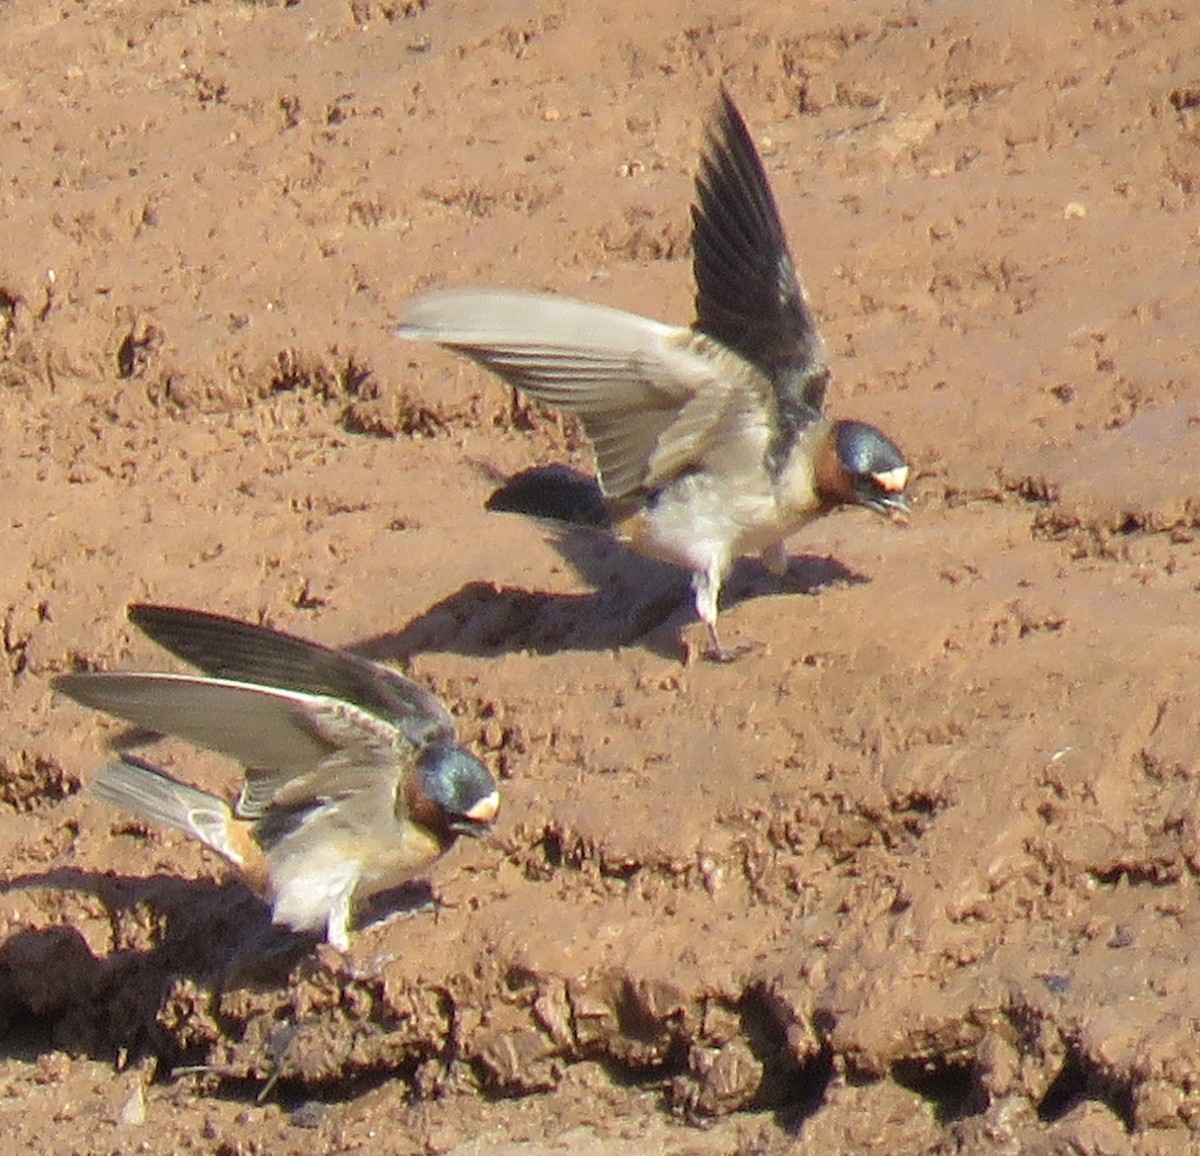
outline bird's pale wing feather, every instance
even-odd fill
[[[397,761],[401,733],[395,727],[353,704],[323,696],[194,676],[108,672],[67,675],[56,680],[55,688],[81,703],[153,731],[176,736],[239,761],[247,770],[247,783],[237,811],[245,817],[254,817],[285,797],[289,806],[304,800],[330,798],[365,784],[376,784],[382,775],[395,779],[401,770]]]
[[[683,409],[701,394],[722,395],[728,387],[693,342],[691,330],[676,328],[626,312],[547,294],[471,289],[432,293],[411,302],[396,333],[403,338],[433,341],[472,358],[536,398],[578,416],[594,446],[601,483],[607,496],[621,497],[646,484],[651,459]]]
[[[393,813],[397,786],[403,774],[411,768],[414,748],[396,728],[373,715],[345,702],[327,700],[311,706],[307,718],[320,735],[334,746],[334,752],[305,775],[269,776],[249,770],[242,806],[248,797],[255,799],[260,785],[270,790],[269,806],[302,809],[334,799],[342,799],[370,792],[381,792],[381,804],[390,807]]]
[[[704,364],[717,384],[695,390],[677,414],[673,423],[658,436],[646,473],[646,487],[662,486],[683,472],[699,470],[726,475],[753,474],[761,470],[771,437],[775,408],[772,384],[759,370],[736,354],[698,333],[687,331],[694,361]]]

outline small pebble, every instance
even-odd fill
[[[320,1128],[329,1118],[332,1110],[328,1104],[315,1100],[309,1100],[302,1104],[292,1112],[290,1119],[292,1125],[300,1128],[313,1129]]]

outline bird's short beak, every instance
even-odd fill
[[[476,838],[483,838],[490,833],[491,828],[489,824],[464,820],[460,820],[451,823],[449,828],[454,834]]]
[[[864,504],[874,512],[890,520],[895,524],[904,525],[909,523],[910,507],[905,496],[901,493],[897,493],[878,498]]]

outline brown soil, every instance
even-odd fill
[[[625,3],[620,0],[301,0],[292,3],[0,2],[0,429],[3,433],[0,676],[0,1024],[0,1149],[78,1152],[674,1153],[1178,1153],[1200,1145],[1200,683],[1196,320],[1200,313],[1200,5],[1144,0]],[[549,288],[680,322],[690,318],[689,185],[718,78],[726,79],[759,142],[836,367],[830,411],[877,422],[917,463],[916,516],[905,533],[861,512],[838,515],[796,537],[792,577],[782,585],[748,561],[729,582],[724,640],[759,645],[733,666],[681,663],[681,638],[698,641],[682,576],[594,539],[551,541],[538,526],[482,510],[494,479],[538,462],[591,463],[576,431],[455,357],[393,340],[390,324],[413,291],[439,284]],[[81,792],[116,726],[50,695],[48,676],[77,666],[170,667],[124,620],[124,605],[143,598],[223,611],[405,663],[453,707],[465,738],[503,777],[505,812],[495,844],[461,848],[433,875],[440,911],[358,932],[351,960],[270,934],[264,908],[193,843],[125,819]],[[179,774],[228,785],[234,772],[181,746],[163,754]]]

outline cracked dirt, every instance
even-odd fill
[[[1185,1153],[1200,1145],[1197,528],[1200,518],[1195,319],[1200,313],[1200,9],[1158,1],[721,3],[293,2],[6,2],[0,80],[0,483],[4,489],[0,575],[0,1027],[0,1151],[455,1153]],[[591,463],[577,430],[451,356],[394,342],[390,324],[413,291],[443,284],[548,288],[681,322],[691,315],[687,208],[704,120],[723,77],[758,140],[835,366],[829,409],[891,432],[916,465],[915,517],[906,531],[848,512],[797,535],[783,585],[747,561],[728,583],[724,640],[756,648],[735,665],[683,664],[681,641],[696,637],[683,575],[586,536],[562,538],[482,507],[496,479],[539,462]],[[460,848],[432,876],[439,910],[362,930],[348,958],[271,933],[263,907],[194,845],[106,809],[83,791],[117,726],[50,695],[48,676],[77,667],[173,668],[123,621],[135,599],[207,607],[399,662],[452,706],[465,739],[502,777],[505,810],[494,843]],[[155,753],[196,782],[232,785],[234,770],[177,743]]]

